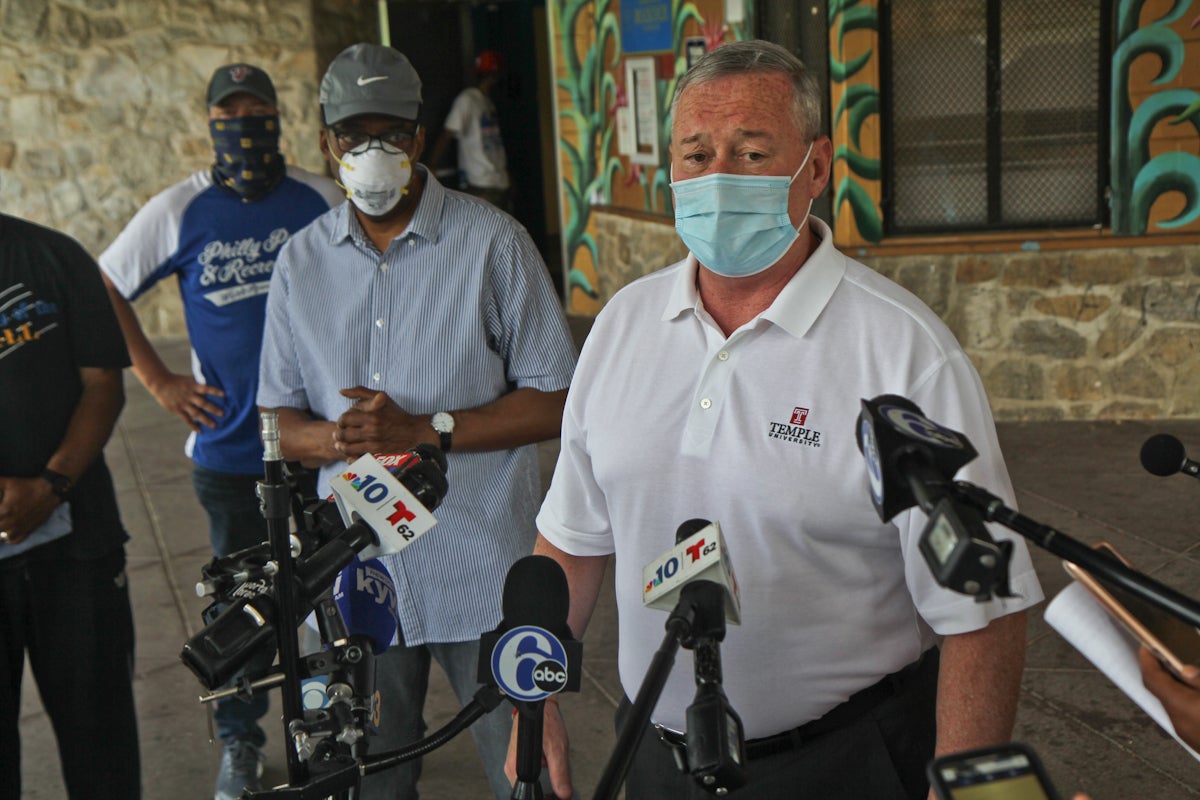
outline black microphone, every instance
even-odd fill
[[[692,608],[691,636],[681,644],[693,650],[696,691],[693,703],[687,708],[685,739],[688,771],[707,791],[720,795],[744,785],[745,744],[743,723],[723,691],[720,646],[726,631],[726,587],[719,582],[703,579],[689,582],[681,590],[676,613],[688,605]],[[680,524],[676,534],[676,545],[680,544],[713,523],[705,519],[693,519]]]
[[[872,500],[882,521],[887,522],[899,512],[916,505],[929,513],[942,493],[942,489],[960,468],[977,456],[977,452],[964,435],[928,420],[916,403],[897,395],[881,395],[869,400],[863,399],[856,434],[856,443],[867,464]]]
[[[919,548],[939,585],[985,601],[994,595],[1009,596],[1008,567],[1014,545],[1007,540],[996,542],[988,532],[978,510],[955,501],[953,475],[978,454],[964,435],[929,420],[915,403],[898,395],[881,395],[871,400],[862,400],[862,410],[856,430],[856,442],[866,461],[873,504],[884,523],[901,511],[918,504],[929,518],[919,540]]]
[[[1150,473],[1159,476],[1169,476],[1180,472],[1195,478],[1200,478],[1200,463],[1187,457],[1182,442],[1172,435],[1163,433],[1152,436],[1143,444],[1140,454],[1141,465]]]
[[[544,797],[538,779],[541,771],[544,706],[546,698],[563,691],[579,691],[581,676],[582,644],[573,638],[568,623],[570,595],[565,573],[557,562],[547,556],[531,555],[516,561],[507,573],[502,596],[502,621],[495,630],[481,637],[478,679],[481,684],[499,687],[518,711],[516,767],[517,778],[512,796],[513,800]]]
[[[291,621],[279,620],[278,584],[263,592],[242,594],[185,643],[180,658],[208,689],[216,689],[227,682],[257,655],[261,657],[272,653],[278,624],[298,626],[339,575],[364,549],[381,543],[378,533],[361,520],[344,527],[309,556],[297,560],[291,574],[291,598],[297,617]],[[417,497],[428,512],[434,510],[445,496],[447,483],[442,471],[445,460],[439,450],[416,448],[413,457],[394,477]],[[325,524],[336,527],[336,517],[325,500],[326,513],[319,515]]]

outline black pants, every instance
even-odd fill
[[[103,557],[89,560],[58,559],[32,562],[23,555],[0,560],[0,800],[17,800],[21,797],[19,713],[25,652],[56,736],[65,784],[71,800],[135,800],[141,796],[139,753],[132,686],[134,631],[122,548]]]
[[[924,768],[935,752],[938,651],[932,650],[895,684],[895,690],[867,711],[832,729],[807,737],[802,726],[796,736],[797,746],[776,754],[748,760],[746,767],[747,785],[726,795],[731,800],[850,800],[925,800],[929,790]],[[677,770],[671,746],[663,742],[654,727],[647,727],[625,781],[627,800],[655,800],[683,798],[690,800],[711,800],[712,795],[700,788],[692,777]],[[626,697],[617,711],[618,730],[631,705]]]

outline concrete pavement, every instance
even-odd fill
[[[132,375],[126,373],[127,407],[105,452],[116,481],[123,518],[132,538],[127,547],[138,637],[136,685],[146,799],[209,798],[221,750],[209,741],[208,713],[195,702],[201,686],[177,658],[183,641],[199,628],[202,605],[192,588],[209,554],[207,523],[191,489],[189,460],[182,453],[184,426],[157,406]],[[1200,596],[1200,485],[1184,476],[1157,478],[1143,471],[1138,462],[1139,447],[1150,434],[1166,432],[1180,436],[1194,458],[1200,453],[1200,422],[1146,422],[1001,424],[999,434],[1024,514],[1085,541],[1109,540],[1143,570],[1194,598]],[[1030,615],[1028,655],[1015,738],[1035,747],[1061,792],[1089,791],[1095,800],[1200,797],[1200,766],[1042,620],[1041,606]],[[614,742],[611,717],[621,693],[616,674],[616,617],[609,581],[586,638],[584,692],[564,699],[571,731],[576,785],[580,796],[590,797]],[[24,797],[30,800],[58,800],[65,797],[52,734],[28,672],[22,709]],[[426,798],[485,798],[488,791],[469,736],[463,736],[426,757],[421,791]],[[428,719],[433,730],[456,713],[458,705],[435,667]],[[268,725],[267,785],[287,780],[280,726]],[[1034,560],[1049,598],[1068,582],[1057,559],[1034,547]],[[177,369],[187,369],[186,341],[158,342],[166,358]],[[557,453],[557,442],[542,446],[546,478]]]

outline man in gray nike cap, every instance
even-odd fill
[[[363,454],[399,453],[423,442],[447,451],[449,494],[434,512],[439,524],[402,552],[381,558],[395,581],[399,621],[397,640],[377,661],[376,687],[381,699],[381,725],[368,741],[369,753],[391,750],[418,740],[426,731],[422,716],[431,659],[437,659],[462,704],[477,692],[478,639],[500,623],[503,582],[510,566],[531,551],[540,489],[536,442],[557,437],[576,352],[545,266],[526,231],[511,217],[475,197],[443,187],[419,161],[424,145],[420,77],[404,54],[385,46],[357,43],[336,56],[321,82],[322,148],[351,202],[320,217],[279,252],[269,294],[257,404],[277,411],[285,457],[320,465],[319,493],[327,496],[330,478]],[[509,710],[502,706],[471,726],[494,795],[501,800],[512,796],[503,768],[512,723]],[[415,798],[419,761],[364,778],[360,798]]]

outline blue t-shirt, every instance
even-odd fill
[[[250,203],[214,183],[208,170],[199,172],[153,197],[98,259],[101,267],[123,296],[132,301],[165,277],[177,275],[192,349],[193,374],[198,382],[224,390],[225,398],[209,398],[226,412],[212,429],[206,427],[188,438],[187,452],[200,466],[220,472],[250,474],[261,472],[262,455],[256,401],[258,370],[267,293],[276,256],[289,237],[342,199],[342,193],[332,181],[289,165],[286,178],[265,197]]]

